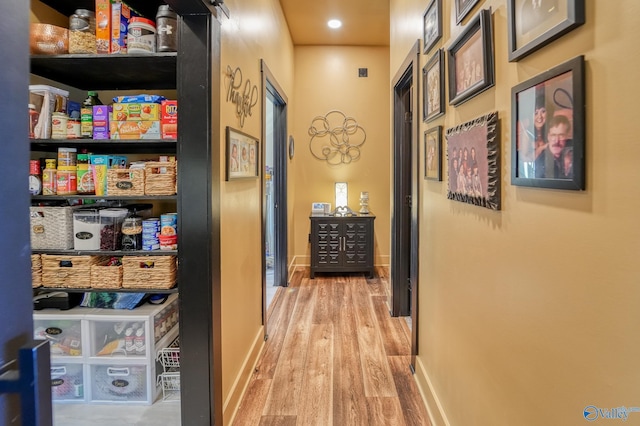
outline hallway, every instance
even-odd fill
[[[308,270],[295,272],[289,288],[282,288],[276,297],[269,321],[270,336],[240,406],[233,424],[237,426],[262,425],[368,425],[430,425],[427,413],[410,370],[410,332],[404,318],[391,318],[388,313],[386,287],[387,274],[385,269],[377,268],[377,278],[368,280],[362,275],[339,276],[325,275],[310,280]]]

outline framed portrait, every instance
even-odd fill
[[[480,0],[454,0],[456,19],[456,24],[460,24],[462,21],[479,1]]]
[[[438,49],[423,68],[423,121],[428,122],[443,115],[445,111],[444,96],[444,54],[442,49]]]
[[[585,190],[585,101],[584,56],[578,56],[512,88],[511,98],[512,108],[511,136],[512,142],[511,183],[515,185],[572,190]]]
[[[508,26],[509,61],[514,62],[534,52],[581,25],[585,23],[585,0],[507,0]]]
[[[500,210],[501,205],[500,186],[500,149],[498,125],[498,112],[493,112],[457,126],[446,130],[448,171],[448,198],[454,200],[488,208],[494,210]]]
[[[245,178],[254,178],[258,176],[259,154],[259,140],[249,135],[227,126],[226,129],[226,181]]]
[[[423,16],[423,53],[428,53],[431,49],[442,36],[442,0],[431,0]]]
[[[424,157],[425,165],[424,178],[428,180],[442,181],[442,126],[436,126],[424,132]]]
[[[448,49],[449,103],[453,105],[458,105],[486,90],[494,85],[494,63],[493,34],[490,9],[484,9],[469,23],[463,32]]]

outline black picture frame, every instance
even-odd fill
[[[260,160],[259,139],[228,126],[226,128],[226,181],[258,177]]]
[[[423,15],[423,53],[427,54],[442,36],[442,0],[431,0]]]
[[[448,188],[447,195],[448,199],[484,207],[493,210],[501,210],[501,196],[499,124],[497,112],[493,112],[446,130],[448,171]],[[464,151],[466,155],[458,155]]]
[[[515,62],[538,50],[583,24],[585,20],[585,0],[543,0],[539,3],[529,0],[507,0],[508,32],[509,62]]]
[[[445,113],[445,101],[444,76],[445,72],[444,63],[444,53],[443,49],[438,49],[431,57],[423,68],[423,122],[429,122],[441,116]]]
[[[442,126],[435,126],[424,132],[424,179],[429,180],[442,181]]]
[[[579,56],[570,60],[513,87],[511,93],[512,112],[511,133],[512,144],[511,181],[512,185],[571,190],[585,190],[585,95],[584,56]],[[544,122],[540,117],[544,107]]]
[[[491,9],[483,9],[478,14],[466,27],[460,35],[447,50],[449,90],[449,104],[456,106],[461,104],[490,88],[495,84],[493,33],[491,14]]]
[[[454,0],[456,20],[456,24],[460,24],[463,20],[480,0]]]

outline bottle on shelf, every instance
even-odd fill
[[[102,101],[100,100],[96,91],[88,91],[88,96],[83,102],[81,109],[81,138],[92,138],[93,130],[93,106],[98,105],[103,105]]]
[[[43,195],[57,195],[57,178],[56,159],[45,159],[45,168],[42,173],[42,181],[43,189],[42,191]]]
[[[29,138],[34,139],[35,137],[35,128],[38,122],[40,113],[36,110],[36,108],[34,104],[28,104],[29,112]]]
[[[30,194],[33,195],[40,195],[42,191],[42,181],[40,175],[40,162],[37,160],[30,160],[29,188]]]

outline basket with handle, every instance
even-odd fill
[[[90,269],[91,279],[90,277],[91,288],[106,289],[118,289],[122,287],[123,275],[123,267],[121,264],[117,265],[109,265],[111,259],[107,258],[99,263],[91,265]]]
[[[53,255],[42,254],[42,284],[44,287],[59,288],[90,288],[91,284],[91,266],[104,261],[104,256],[75,256]]]
[[[145,162],[145,189],[144,191],[146,195],[172,195],[176,194],[176,182],[177,162]]]
[[[177,267],[175,256],[125,256],[122,261],[123,265],[123,288],[142,289],[169,289],[174,287],[176,283]]]
[[[32,283],[32,288],[36,288],[42,286],[42,269],[41,254],[31,254],[31,261]]]
[[[145,191],[145,169],[109,169],[107,172],[107,194],[110,196],[131,196],[144,195]]]

